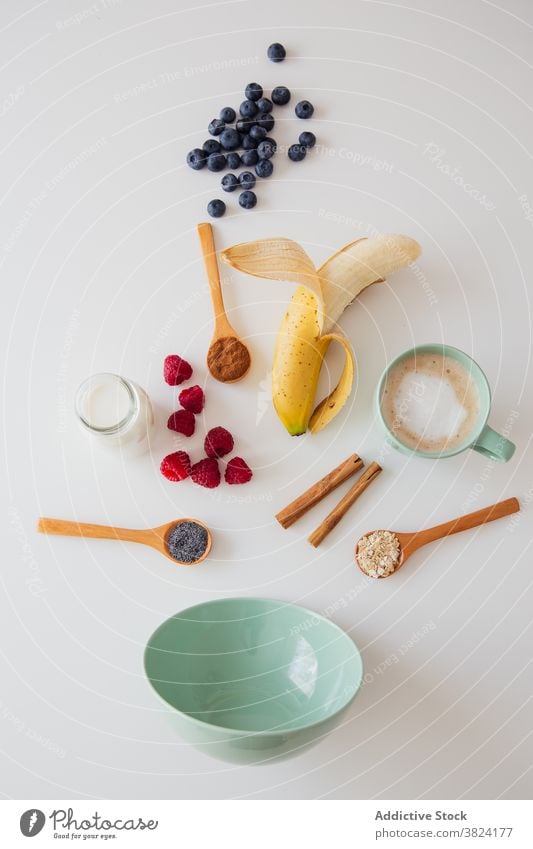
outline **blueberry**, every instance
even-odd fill
[[[221,153],[213,153],[208,156],[207,161],[207,165],[209,171],[218,172],[222,170],[226,167],[226,157]]]
[[[241,137],[238,131],[232,128],[225,128],[220,137],[220,144],[224,150],[232,151],[239,147],[241,143]]]
[[[221,134],[225,127],[225,122],[217,117],[210,122],[208,126],[208,130],[211,135],[216,136]]]
[[[249,135],[256,141],[261,141],[265,139],[267,135],[267,130],[259,124],[254,124],[250,129]]]
[[[267,54],[268,58],[273,62],[277,63],[283,61],[286,56],[286,51],[282,44],[278,43],[273,43],[268,47]]]
[[[227,124],[232,124],[236,118],[236,114],[235,110],[231,107],[224,107],[220,112],[219,116],[222,121]]]
[[[263,89],[261,85],[254,82],[250,83],[246,86],[245,93],[246,98],[253,101],[258,101],[263,95]]]
[[[303,144],[294,144],[289,147],[288,152],[288,158],[295,162],[300,161],[304,159],[306,155],[307,149]]]
[[[230,173],[225,175],[224,175],[221,181],[221,185],[224,191],[229,192],[233,192],[237,188],[239,184],[239,180],[235,174]]]
[[[273,89],[271,97],[274,104],[279,105],[286,105],[290,100],[291,94],[288,88],[284,86],[278,86]]]
[[[251,150],[246,150],[242,153],[241,158],[242,165],[249,167],[253,166],[257,164],[259,158],[256,149],[249,149]],[[229,155],[228,157],[228,164],[229,162]],[[266,162],[267,160],[263,160]]]
[[[273,162],[269,159],[260,159],[257,163],[255,167],[255,171],[257,175],[262,178],[266,178],[270,177],[273,172]]]
[[[239,110],[242,117],[248,119],[254,118],[258,111],[255,102],[251,100],[247,99],[240,104]]]
[[[224,215],[226,208],[226,204],[222,200],[218,199],[214,199],[209,202],[207,208],[208,213],[211,217],[218,218]]]
[[[314,109],[313,105],[307,100],[303,100],[298,103],[295,108],[295,112],[298,118],[303,119],[309,119],[313,115]]]
[[[309,149],[313,148],[316,142],[316,137],[312,132],[304,131],[299,136],[299,143]]]
[[[264,113],[269,113],[272,111],[273,105],[272,101],[268,98],[262,97],[257,101],[257,105],[259,112]]]
[[[190,151],[187,155],[186,160],[188,165],[194,170],[200,170],[205,167],[206,163],[207,156],[205,151],[197,148]]]
[[[277,146],[276,142],[273,140],[268,138],[259,143],[257,149],[258,155],[260,159],[270,159],[274,154],[276,152]]]
[[[264,128],[268,133],[272,130],[275,124],[275,118],[270,114],[260,113],[256,119],[255,123]]]
[[[257,148],[259,142],[250,135],[248,134],[242,137],[242,146],[244,150],[249,150]]]
[[[203,144],[203,149],[208,155],[212,153],[217,153],[221,152],[221,146],[219,142],[214,139],[207,139]]]
[[[234,152],[227,153],[227,166],[234,170],[240,168],[242,163],[241,157],[238,153]]]
[[[241,118],[237,121],[235,126],[238,132],[245,134],[249,132],[249,130],[253,124],[253,120],[243,119],[245,118]]]
[[[245,171],[240,174],[239,179],[239,184],[243,190],[250,190],[254,188],[256,181],[255,176],[249,171]]]
[[[245,209],[251,209],[255,206],[257,202],[257,198],[255,192],[246,190],[242,192],[239,196],[239,205]]]

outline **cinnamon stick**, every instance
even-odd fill
[[[360,457],[354,453],[330,472],[310,487],[297,498],[278,513],[275,517],[284,528],[288,528],[316,504],[357,471],[362,468],[364,464]]]
[[[377,476],[381,473],[382,469],[376,462],[372,462],[367,469],[348,491],[335,507],[309,537],[308,541],[316,548],[339,522],[351,506]]]

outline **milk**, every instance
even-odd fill
[[[84,417],[92,427],[100,429],[115,427],[128,416],[131,406],[131,398],[126,386],[122,382],[114,381],[98,384],[87,393],[84,404]]]
[[[101,447],[129,456],[144,453],[149,447],[150,433],[154,423],[154,416],[150,400],[144,390],[133,382],[114,374],[103,373],[91,376],[79,387],[76,400],[76,413],[85,432],[98,442]]]

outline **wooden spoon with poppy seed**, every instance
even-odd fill
[[[214,332],[207,355],[207,366],[212,376],[221,382],[228,383],[236,382],[244,377],[250,368],[251,360],[249,350],[238,336],[228,320],[224,306],[212,227],[209,223],[202,223],[197,226],[214,310],[215,326]]]
[[[211,549],[212,543],[211,533],[205,525],[196,519],[178,519],[157,527],[148,529],[131,529],[95,524],[91,524],[45,517],[38,519],[37,531],[44,534],[113,540],[117,540],[140,543],[152,547],[175,563],[187,566],[195,565],[203,561],[208,555]],[[181,527],[191,529],[197,535],[199,531],[203,533],[203,538],[200,549],[193,557],[187,555],[186,546],[183,550],[185,556],[181,557],[179,551],[175,550],[172,541],[172,532]]]

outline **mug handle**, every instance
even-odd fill
[[[514,454],[516,446],[508,439],[491,428],[490,426],[486,425],[481,432],[476,441],[471,447],[475,450],[494,461],[503,463],[509,461]]]

